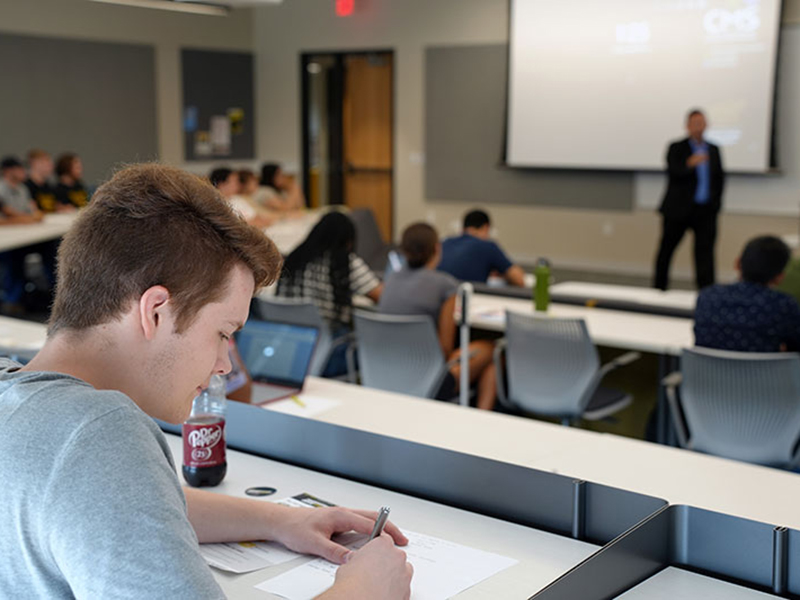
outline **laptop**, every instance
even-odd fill
[[[253,403],[260,404],[292,396],[301,392],[309,369],[319,336],[319,331],[316,327],[310,326],[252,320],[247,322],[243,328],[235,335],[239,353],[254,382],[260,384],[253,387]]]

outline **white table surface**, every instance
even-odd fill
[[[79,213],[73,213],[61,213],[47,214],[42,222],[34,224],[16,225],[0,225],[0,252],[62,237],[69,229]]]
[[[668,567],[630,590],[616,597],[620,600],[766,600],[779,597],[673,567]]]
[[[20,319],[0,316],[0,349],[13,350],[38,350],[43,346],[46,336],[46,326],[42,324]]]
[[[595,344],[628,350],[642,351],[677,356],[683,348],[694,346],[693,319],[672,317],[560,304],[551,304],[547,313],[537,313],[546,318],[581,318],[585,320],[590,336]],[[527,314],[535,314],[532,301],[484,294],[474,294],[470,308],[470,323],[472,327],[493,331],[505,331],[505,310]]]
[[[525,466],[559,452],[561,444],[578,444],[600,437],[599,433],[578,429],[569,430],[559,425],[497,413],[491,413],[453,404],[413,397],[322,378],[308,377],[301,398],[307,400],[318,398],[337,400],[337,405],[310,418],[324,422],[358,429],[386,436],[429,445],[513,464]],[[253,399],[258,400],[258,384],[254,384]],[[302,410],[293,413],[302,415]]]
[[[673,290],[663,291],[651,288],[582,282],[564,282],[551,285],[550,290],[552,294],[573,295],[579,297],[586,297],[590,299],[623,301],[647,306],[691,310],[695,309],[697,297],[697,292],[688,290]]]
[[[430,502],[234,451],[228,451],[228,472],[223,483],[211,491],[245,498],[244,489],[253,486],[269,486],[277,488],[276,499],[307,492],[339,505],[377,510],[382,504],[392,507],[392,520],[401,527],[461,544],[517,559],[517,564],[454,597],[466,600],[524,600],[597,550],[597,546]],[[244,575],[233,575],[213,569],[215,577],[230,598],[276,598],[271,594],[258,590],[254,586],[299,564],[294,562]],[[181,437],[167,434],[167,438],[177,465],[181,463]]]
[[[531,461],[527,466],[662,498],[673,504],[683,504],[779,526],[800,529],[800,512],[797,507],[800,496],[800,474],[707,455],[691,451],[608,434],[603,434],[574,444],[561,442],[559,452]]]
[[[325,379],[308,378],[306,387],[300,397],[325,398],[338,401],[336,406],[311,418],[322,421],[528,467],[536,468],[665,499],[673,504],[685,504],[777,525],[800,529],[800,512],[797,508],[797,500],[800,496],[800,474],[730,460],[614,435],[597,433],[524,418],[485,412],[435,401],[414,398]]]
[[[308,211],[296,216],[290,216],[264,229],[265,234],[276,244],[282,255],[287,255],[301,243],[323,215],[324,211],[316,210]]]

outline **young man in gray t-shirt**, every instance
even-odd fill
[[[392,542],[407,543],[395,526],[387,526],[386,534],[353,553],[331,540],[333,533],[353,530],[369,534],[374,524],[374,513],[336,508],[309,511],[180,487],[166,441],[150,417],[174,423],[187,419],[193,398],[213,375],[229,372],[228,340],[247,318],[250,300],[256,289],[274,280],[280,268],[280,254],[265,236],[236,217],[210,185],[178,169],[145,164],[123,170],[101,188],[68,233],[59,249],[59,280],[45,346],[27,366],[0,360],[0,507],[0,597],[87,598],[127,597],[221,598],[223,594],[199,554],[197,543],[273,539],[296,551],[319,555],[344,565],[337,572],[336,583],[321,598],[408,598],[412,568]]]

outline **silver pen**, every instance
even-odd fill
[[[382,533],[390,512],[390,508],[387,506],[383,506],[380,510],[372,532],[369,537],[368,542],[372,541]]]

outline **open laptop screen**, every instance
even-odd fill
[[[251,320],[238,333],[236,338],[240,355],[253,380],[283,386],[301,388],[309,368],[319,334],[316,327]]]

